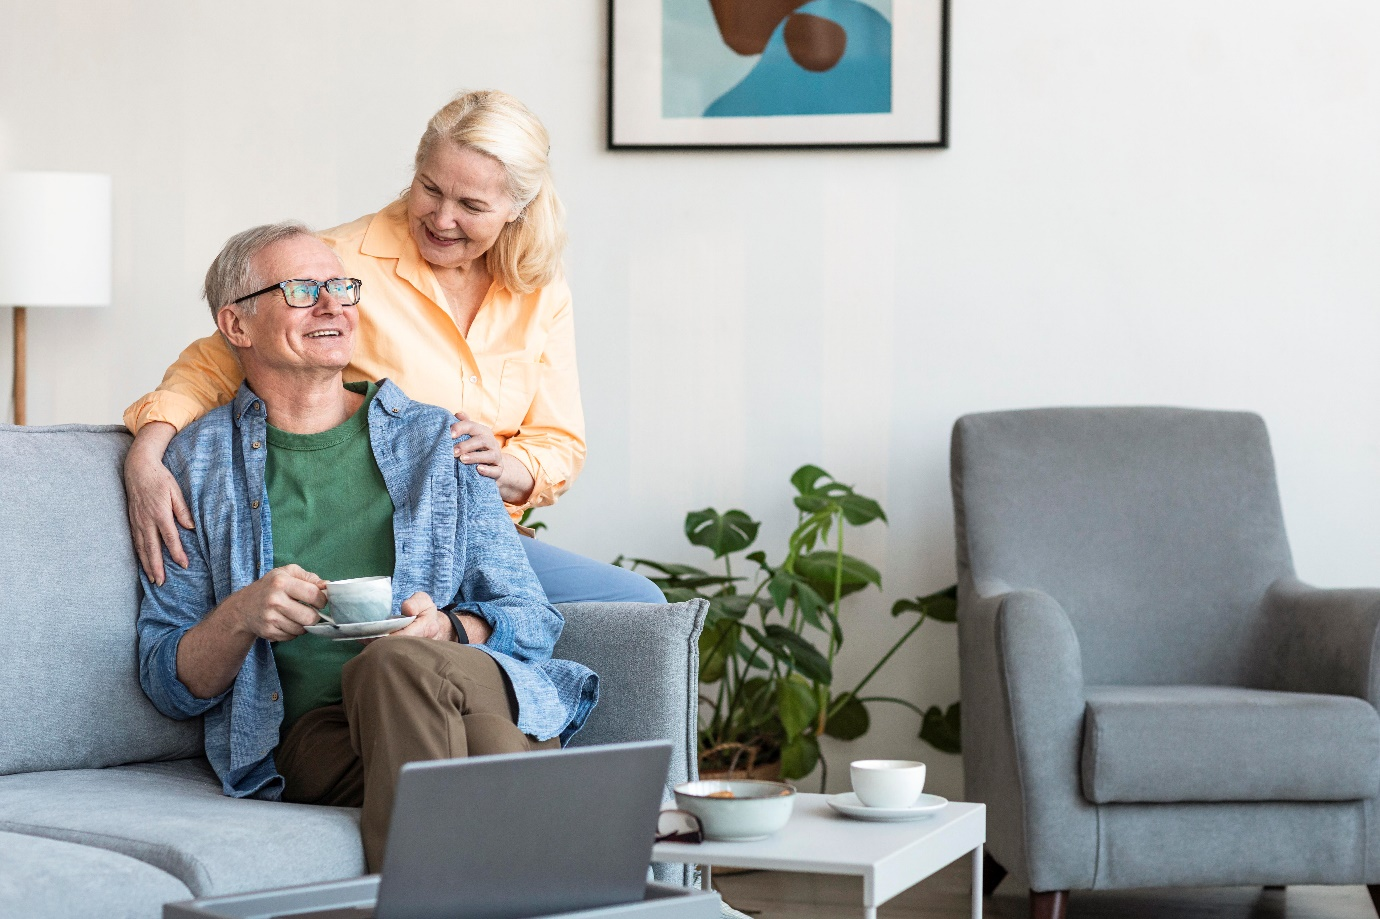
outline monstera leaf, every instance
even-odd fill
[[[790,740],[781,747],[781,774],[784,779],[798,779],[803,778],[813,771],[820,758],[820,751],[817,739],[812,735],[804,734]]]
[[[692,544],[710,549],[716,559],[747,548],[755,540],[760,524],[738,509],[720,514],[711,507],[704,510],[688,513],[685,523],[685,534]]]
[[[840,596],[846,596],[861,590],[871,584],[881,587],[881,575],[875,568],[863,561],[847,554],[842,555],[841,574],[838,555],[833,551],[821,550],[802,555],[795,562],[795,573],[805,580],[822,597],[833,597],[835,593],[836,575],[841,589]]]
[[[836,709],[826,722],[825,733],[840,740],[852,740],[863,736],[870,729],[870,716],[865,705],[851,693],[844,693],[835,699],[834,705]],[[840,707],[839,700],[844,700]]]
[[[932,706],[926,711],[918,737],[941,752],[956,754],[961,753],[960,712],[960,703],[955,702],[944,712],[937,706]]]
[[[957,604],[957,586],[955,585],[932,594],[911,599],[903,599],[896,602],[891,611],[893,616],[898,616],[906,612],[919,612],[922,616],[942,622],[951,623],[956,622]]]
[[[814,692],[808,683],[798,678],[788,678],[780,681],[777,700],[779,717],[789,740],[803,733],[815,720],[818,714],[818,706]]]

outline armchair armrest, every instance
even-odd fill
[[[1355,696],[1380,708],[1380,655],[1376,654],[1380,637],[1380,589],[1318,589],[1291,577],[1275,581],[1266,592],[1264,604],[1268,641],[1266,681],[1280,690]]]
[[[988,847],[993,856],[1038,891],[1092,888],[1097,865],[1097,812],[1081,795],[1081,753],[1085,703],[1080,644],[1068,616],[1056,600],[1039,591],[1014,589],[999,580],[986,579],[961,592],[958,618],[961,662],[963,756],[967,799],[988,805]]]
[[[1009,709],[1024,812],[1026,851],[1040,856],[1029,864],[1031,890],[1087,889],[1094,886],[1097,862],[1097,810],[1081,793],[1081,765],[1085,702],[1082,662],[1078,638],[1065,611],[1056,600],[1037,590],[1017,590],[1000,597],[995,621],[999,667]]]

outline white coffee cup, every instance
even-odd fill
[[[372,622],[389,618],[392,608],[391,576],[372,576],[331,581],[327,581],[327,596],[329,603],[326,612],[339,624]]]
[[[880,808],[907,808],[914,804],[923,791],[926,774],[926,765],[920,762],[897,760],[861,760],[850,763],[852,786],[856,795],[864,806]]]

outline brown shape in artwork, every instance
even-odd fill
[[[810,0],[709,0],[722,38],[731,50],[741,55],[756,55],[762,53],[776,27],[781,21]]]
[[[784,30],[784,37],[787,49],[794,61],[805,70],[813,72],[824,72],[834,67],[843,55],[847,44],[847,35],[842,26],[830,20],[809,14],[794,13],[787,19]]]

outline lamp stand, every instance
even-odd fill
[[[27,334],[26,307],[16,306],[12,309],[13,315],[14,378],[13,385],[14,413],[14,424],[19,425],[26,425],[26,340]]]

